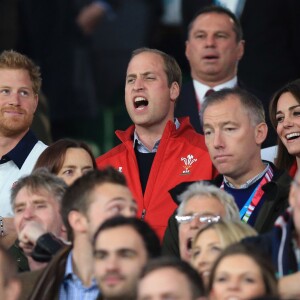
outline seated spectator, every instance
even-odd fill
[[[55,174],[66,182],[67,185],[71,185],[75,180],[90,170],[96,169],[96,163],[93,154],[88,145],[83,142],[70,139],[60,139],[49,146],[40,156],[35,164],[34,169],[38,168],[43,167],[47,168],[50,172]]]
[[[290,174],[293,178],[299,168],[300,160],[300,129],[299,131],[300,122],[299,116],[300,110],[300,79],[299,79],[287,84],[276,92],[269,106],[270,120],[278,135],[278,154],[275,162],[278,168],[283,169],[290,170]]]
[[[51,252],[59,249],[62,242],[58,242],[58,247],[55,242],[54,245],[51,241],[58,238],[66,239],[66,230],[64,226],[60,212],[61,206],[61,201],[67,187],[63,180],[50,173],[45,169],[37,169],[30,175],[25,176],[18,180],[12,191],[11,198],[11,202],[14,215],[14,224],[18,235],[18,239],[10,249],[18,264],[19,271],[35,270],[45,266],[43,259],[45,255],[48,256]],[[39,239],[42,235],[43,239]]]
[[[197,300],[204,299],[204,287],[201,278],[197,272],[186,262],[173,257],[162,257],[152,260],[147,264],[142,273],[138,286],[138,300],[172,299],[183,300]]]
[[[137,282],[143,267],[149,259],[157,257],[161,254],[161,250],[160,241],[158,237],[151,227],[145,222],[136,218],[127,218],[120,216],[108,220],[102,224],[95,234],[93,243],[95,263],[94,267],[96,279],[101,291],[101,299],[110,300],[135,300],[136,296]]]
[[[239,242],[243,238],[247,236],[253,236],[257,235],[256,231],[252,227],[247,224],[240,221],[229,221],[221,220],[216,223],[210,223],[200,229],[197,233],[193,241],[192,250],[192,254],[191,258],[190,263],[198,272],[201,276],[204,283],[207,287],[209,275],[213,264],[223,249],[234,243]]]
[[[9,254],[5,248],[1,245],[0,246],[0,267],[1,265],[0,272],[0,299],[14,300],[18,300],[21,288],[20,290],[20,283],[18,279],[16,277],[17,270],[16,269],[16,264],[14,260]]]
[[[40,169],[42,167],[47,169],[65,181],[66,184],[70,185],[78,178],[90,170],[95,169],[96,165],[93,155],[89,147],[83,142],[67,139],[61,139],[50,146],[43,152],[37,161],[34,170]],[[30,251],[30,263],[40,267],[44,265],[40,263],[49,262],[52,257],[64,244],[54,233],[50,233],[35,222],[31,222],[23,228],[18,241],[12,246],[11,250],[17,258],[18,262],[19,271],[23,271],[36,269],[33,265],[28,266],[27,258],[20,249],[29,245]]]
[[[17,236],[13,222],[13,215],[10,203],[10,196],[11,190],[17,180],[21,177],[30,173],[38,157],[47,146],[37,139],[30,128],[38,103],[38,96],[41,85],[41,77],[39,67],[32,62],[29,58],[15,51],[3,51],[0,55],[0,84],[1,88],[0,101],[0,203],[0,220],[1,226],[0,243],[8,248],[13,244]]]
[[[171,217],[169,221],[169,226],[163,242],[163,253],[165,254],[177,256],[184,260],[189,261],[191,256],[191,252],[192,240],[199,229],[208,223],[217,222],[222,219],[239,221],[239,211],[232,196],[217,187],[204,182],[196,182],[189,186],[186,191],[182,193],[179,197],[180,204],[177,211]],[[176,217],[178,224],[178,226],[174,221]]]
[[[26,272],[21,277],[22,291],[20,300],[30,299],[32,300],[75,299],[73,295],[81,295],[76,299],[96,299],[100,293],[94,277],[94,263],[92,241],[94,235],[98,227],[106,220],[115,216],[120,215],[128,217],[132,217],[136,216],[137,210],[137,206],[127,185],[124,175],[110,166],[102,170],[94,170],[77,179],[67,190],[62,200],[62,217],[67,230],[69,240],[72,240],[72,245],[65,248],[54,256],[48,265],[44,269],[33,272]]]
[[[213,183],[233,196],[239,208],[240,219],[252,226],[260,233],[264,233],[272,229],[274,223],[277,218],[288,206],[288,196],[291,179],[286,170],[279,170],[270,161],[262,161],[260,153],[261,144],[265,139],[268,129],[265,121],[265,115],[262,104],[255,96],[243,90],[238,89],[224,89],[213,93],[206,98],[202,106],[202,118],[204,126],[205,142],[214,165],[220,174],[213,181]],[[174,220],[170,219],[169,226],[172,221],[174,225]],[[177,227],[173,225],[174,231]],[[166,234],[170,231],[168,227]],[[178,184],[173,190],[178,188]]]
[[[233,244],[224,250],[218,258],[212,268],[208,286],[210,300],[241,299],[248,299],[265,296],[272,297],[276,297],[278,293],[277,281],[275,275],[274,268],[269,260],[254,248],[239,244]]]
[[[125,131],[115,131],[121,141],[119,145],[97,158],[97,166],[101,167],[109,165],[113,166],[125,175],[129,186],[138,204],[138,216],[150,224],[162,239],[170,216],[177,207],[177,204],[173,202],[168,192],[171,188],[184,180],[208,180],[213,179],[216,173],[213,167],[204,143],[204,138],[191,127],[188,118],[174,119],[175,103],[180,91],[181,81],[181,71],[175,59],[156,49],[140,48],[133,51],[127,70],[125,86],[125,102],[128,113],[134,124]]]

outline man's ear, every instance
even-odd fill
[[[178,83],[177,82],[173,82],[171,85],[170,90],[170,98],[172,102],[175,102],[178,97],[180,92],[180,88]]]
[[[263,122],[257,125],[256,124],[255,131],[255,140],[257,145],[261,145],[263,143],[267,136],[268,131],[268,127],[266,123]]]
[[[78,232],[82,233],[87,231],[88,225],[87,218],[81,213],[77,211],[71,211],[68,216],[68,221],[74,232]]]
[[[38,105],[39,98],[38,94],[36,94],[34,95],[35,107],[34,112],[36,112]]]
[[[241,40],[238,45],[238,52],[237,57],[238,61],[241,60],[244,54],[245,44],[245,40]]]

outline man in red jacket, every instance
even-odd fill
[[[175,102],[180,92],[182,78],[180,68],[174,58],[156,49],[141,48],[134,51],[128,65],[126,78],[125,95],[125,104],[130,117],[134,124],[125,131],[117,131],[116,133],[122,143],[103,155],[97,158],[98,167],[112,165],[125,175],[129,186],[138,204],[138,216],[148,222],[154,229],[162,239],[169,217],[177,206],[167,191],[182,181],[202,180],[213,179],[215,172],[205,145],[203,136],[197,133],[190,124],[188,118],[174,119]]]

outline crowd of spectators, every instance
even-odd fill
[[[300,96],[300,83],[297,48],[300,43],[296,22],[300,9],[298,0],[287,0],[283,6],[280,0],[206,1],[168,0],[68,0],[64,1],[0,0],[0,192],[0,298],[16,300],[81,299],[122,300],[188,299],[192,300],[261,299],[300,300]],[[118,112],[121,108],[128,129],[115,131],[120,143],[112,138],[114,129],[122,127]]]

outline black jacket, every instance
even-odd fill
[[[282,214],[288,206],[288,198],[291,180],[291,178],[286,171],[277,170],[274,165],[270,163],[274,171],[274,175],[271,182],[266,183],[263,187],[265,200],[259,212],[255,222],[254,227],[259,233],[263,233],[267,232],[273,228],[273,225],[278,216]],[[162,248],[163,255],[164,254],[180,257],[178,235],[178,226],[175,218],[176,212],[175,210],[169,219],[167,228],[163,239]],[[188,186],[195,182],[185,182],[173,188],[170,192],[174,201],[178,203],[177,196],[183,192]],[[220,186],[223,180],[223,176],[219,174],[211,183],[217,186]]]

